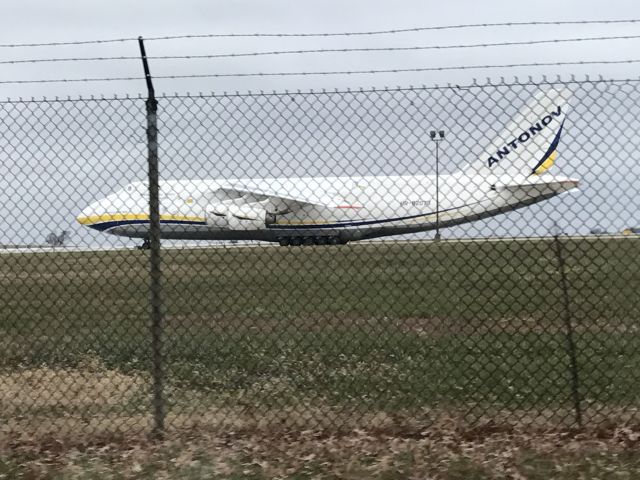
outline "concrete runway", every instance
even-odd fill
[[[113,246],[99,246],[75,245],[58,247],[44,246],[19,246],[13,245],[9,247],[0,247],[0,255],[17,254],[48,253],[60,253],[75,252],[82,253],[116,251],[127,251],[136,250],[134,246],[117,245]],[[240,243],[200,244],[166,245],[161,248],[165,250],[196,249],[227,249],[250,248],[305,248],[303,247],[280,247],[277,243],[267,242],[252,242],[248,243]],[[485,237],[441,239],[439,243],[467,243],[490,242],[525,242],[551,240],[551,236],[544,237]],[[586,236],[562,236],[563,239],[580,240],[590,240],[594,241],[616,239],[640,239],[640,235],[588,235]],[[405,244],[434,243],[433,239],[398,240],[386,239],[375,239],[356,242],[352,245],[363,244]]]

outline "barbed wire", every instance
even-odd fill
[[[287,37],[322,37],[345,36],[364,36],[394,34],[444,30],[475,28],[506,27],[562,25],[625,24],[639,23],[640,19],[619,19],[615,20],[594,20],[507,22],[482,23],[419,27],[353,32],[290,33],[242,33],[194,34],[148,37],[144,41],[153,41],[206,38]],[[65,46],[114,43],[122,42],[137,41],[139,37],[125,37],[123,38],[53,42],[0,44],[0,48],[15,48],[38,47]]]
[[[476,65],[454,66],[389,69],[356,70],[334,71],[298,72],[263,72],[241,73],[197,74],[173,75],[161,75],[153,76],[154,79],[178,79],[201,78],[256,77],[289,76],[319,76],[342,75],[377,74],[392,73],[411,73],[431,71],[440,71],[486,69],[528,67],[585,65],[606,64],[629,64],[640,63],[640,59],[631,59],[627,60],[568,61],[562,62],[517,63],[494,65]],[[113,81],[136,81],[146,79],[140,75],[135,77],[112,77],[92,78],[58,79],[14,80],[0,80],[0,84],[23,84],[56,83],[102,82]]]
[[[541,21],[519,22],[505,22],[485,23],[419,27],[399,29],[379,30],[356,32],[300,33],[263,33],[241,34],[212,34],[190,35],[150,37],[144,39],[151,41],[180,39],[203,38],[254,37],[320,37],[343,36],[362,36],[407,33],[440,30],[474,28],[499,27],[530,26],[561,25],[573,25],[635,23],[640,22],[640,19],[620,19],[618,20],[590,20],[568,21]]]
[[[551,44],[596,41],[623,40],[640,39],[640,35],[625,35],[623,36],[579,37],[574,38],[520,41],[484,43],[448,45],[414,46],[400,47],[371,47],[349,48],[308,49],[290,50],[236,53],[216,54],[146,56],[150,60],[176,60],[230,58],[298,54],[343,53],[361,52],[387,52],[410,51],[478,48],[512,46],[521,46],[541,44]],[[1,60],[0,64],[54,63],[59,62],[102,61],[114,61],[131,60],[140,61],[140,56],[115,56],[105,57],[94,57],[45,58],[35,59]]]
[[[356,88],[344,87],[298,90],[252,90],[229,92],[225,91],[217,93],[213,91],[208,92],[162,93],[157,93],[157,98],[203,98],[216,97],[220,98],[256,96],[327,95],[327,94],[393,92],[424,90],[442,90],[446,89],[467,90],[489,86],[514,86],[533,85],[537,86],[561,83],[568,85],[596,84],[606,84],[617,85],[631,83],[640,83],[640,78],[625,77],[617,78],[606,78],[600,75],[592,79],[588,73],[578,79],[573,73],[568,80],[557,74],[552,79],[543,74],[536,80],[531,74],[522,79],[515,74],[511,79],[492,79],[488,76],[485,83],[474,78],[469,82],[457,84],[452,83],[427,85],[425,84],[389,87],[360,87]],[[0,104],[10,104],[71,103],[91,101],[120,101],[143,100],[147,98],[147,93],[138,92],[134,94],[129,93],[109,95],[98,94],[71,96],[36,96],[0,99]]]
[[[133,41],[137,41],[139,39],[126,37],[126,38],[103,39],[91,40],[68,41],[62,42],[53,42],[31,43],[4,44],[0,44],[0,48],[14,48],[37,47],[67,46],[79,45],[98,44],[117,43]]]

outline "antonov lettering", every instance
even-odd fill
[[[488,157],[487,162],[488,166],[491,167],[507,156],[512,152],[518,149],[519,146],[525,144],[551,123],[554,117],[559,117],[562,113],[561,106],[558,106],[556,110],[553,110],[546,115],[539,121],[532,125],[526,130],[522,132],[515,138],[502,147],[497,150],[495,154]]]
[[[497,152],[498,159],[502,159],[503,158],[509,154],[510,150],[506,146],[501,149],[500,148]]]

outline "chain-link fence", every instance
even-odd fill
[[[466,423],[569,425],[637,421],[640,391],[639,282],[639,212],[640,82],[599,80],[355,91],[159,97],[158,101],[159,209],[161,276],[150,282],[148,158],[146,99],[86,99],[1,102],[0,107],[0,245],[0,425],[5,435],[126,435],[158,429],[238,432],[376,429],[420,432],[443,417]]]

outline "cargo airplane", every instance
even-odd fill
[[[460,171],[441,176],[427,175],[292,178],[171,180],[160,181],[160,208],[161,238],[168,239],[212,240],[257,240],[278,242],[282,245],[339,244],[350,241],[433,230],[489,217],[536,203],[576,188],[579,180],[548,173],[555,160],[566,119],[569,94],[568,89],[549,89],[540,92],[517,114],[479,158]],[[132,183],[85,208],[77,218],[79,223],[102,232],[144,240],[143,248],[148,246],[149,218],[147,183]]]

